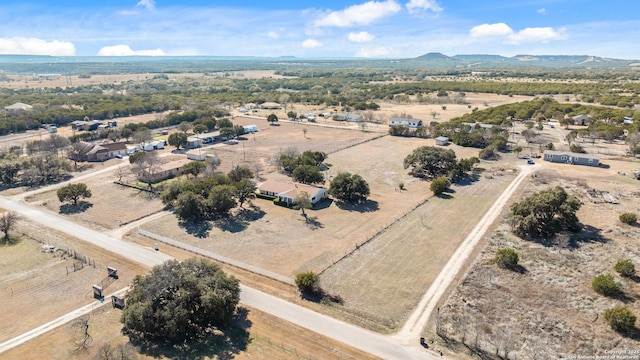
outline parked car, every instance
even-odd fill
[[[527,159],[527,164],[533,165],[536,163],[531,159]]]

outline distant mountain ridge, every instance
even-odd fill
[[[473,54],[448,56],[441,53],[433,52],[408,60],[410,61],[427,63],[435,67],[444,68],[448,67],[483,68],[503,68],[512,67],[516,68],[529,67],[557,68],[626,68],[638,66],[639,60],[631,60],[607,58],[590,55],[531,55],[523,54],[510,57],[506,57],[498,55],[482,54]]]
[[[0,55],[0,73],[37,73],[86,74],[111,72],[115,71],[132,73],[141,72],[208,72],[258,69],[259,70],[306,69],[314,68],[325,69],[337,69],[360,68],[364,69],[385,68],[419,68],[460,71],[478,71],[544,69],[580,69],[611,70],[640,69],[640,60],[628,60],[607,58],[590,55],[530,55],[524,54],[511,57],[488,54],[471,54],[448,56],[438,52],[432,52],[413,58],[375,58],[302,58],[291,56],[270,57],[242,56],[127,56],[119,57],[85,56],[8,55]]]

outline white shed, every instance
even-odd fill
[[[257,125],[247,125],[243,126],[245,133],[253,133],[258,131]]]

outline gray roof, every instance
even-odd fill
[[[574,157],[582,158],[586,158],[599,159],[599,157],[600,156],[581,153],[568,152],[564,151],[549,150],[545,150],[544,152],[545,156],[546,154],[553,155],[564,155]]]

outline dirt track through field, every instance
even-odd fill
[[[521,166],[521,171],[497,200],[490,209],[463,242],[455,253],[449,260],[436,279],[424,296],[401,330],[395,336],[396,339],[404,343],[409,343],[418,338],[441,298],[460,272],[476,246],[499,215],[509,199],[525,178],[541,165],[535,165],[533,166]]]

